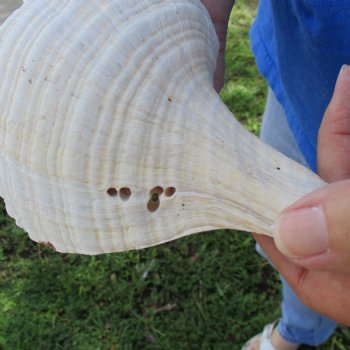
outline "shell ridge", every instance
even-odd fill
[[[95,144],[93,143],[95,142],[91,142],[91,144],[90,144],[92,149],[96,148],[92,146]],[[120,113],[119,114],[127,115],[128,113],[126,109],[126,112]],[[128,108],[130,107],[130,105],[128,102],[125,106]],[[109,140],[113,140],[116,138],[110,137]],[[98,136],[98,134],[103,135],[100,133],[96,133]],[[121,161],[119,162],[117,163],[124,163]],[[123,142],[119,140],[120,144],[121,143]],[[96,127],[98,130],[98,125]],[[108,147],[106,148],[110,148],[112,147]],[[87,173],[91,173],[90,171]],[[125,120],[125,118],[122,119]],[[145,149],[145,147],[142,148]],[[122,127],[121,129],[123,129]],[[107,173],[109,173],[108,171]],[[117,85],[117,82],[116,83]],[[152,116],[152,113],[151,114]],[[119,126],[120,128],[120,125]],[[111,129],[112,131],[112,128]]]
[[[219,45],[215,29],[208,13],[200,0],[52,0],[26,0],[24,7],[1,28],[0,45],[0,170],[0,190],[11,213],[32,238],[39,241],[49,241],[58,251],[94,254],[142,248],[172,240],[202,230],[221,228],[257,229],[268,234],[275,214],[284,204],[310,187],[318,187],[320,183],[285,158],[263,145],[236,121],[216,93],[212,85]],[[155,188],[162,188],[156,197],[154,207],[149,205]],[[289,193],[281,197],[283,183]],[[122,186],[132,193],[123,196]]]
[[[15,90],[21,77],[20,71],[20,67],[18,67],[18,58],[25,54],[31,47],[30,42],[27,38],[28,33],[24,33],[20,38],[21,40],[16,39],[14,45],[12,45],[13,53],[9,55],[5,49],[5,55],[2,54],[0,58],[1,67],[6,67],[5,73],[3,76],[3,81],[10,81],[10,86],[6,86],[6,90],[4,92],[5,84],[1,90],[0,100],[3,107],[3,115],[8,115],[10,110],[13,105],[12,99],[7,96],[15,96]],[[9,143],[8,136],[8,131],[13,129],[14,126],[16,126],[14,116],[18,119],[23,117],[21,112],[11,113],[11,119],[1,124],[5,124],[2,130],[3,134],[1,138],[4,144],[3,149]],[[34,19],[32,27],[37,25],[38,20],[40,23],[40,16],[38,16],[38,19]],[[9,33],[11,40],[13,36],[17,32],[15,31]],[[22,47],[20,56],[17,53],[21,45]],[[15,70],[17,74],[13,74],[8,73],[12,71]],[[21,9],[17,11],[19,14],[25,9]],[[24,46],[27,50],[23,49],[22,41],[24,41]],[[2,38],[2,41],[5,40],[7,44],[7,40]],[[16,147],[11,146],[9,147],[16,149]],[[29,10],[26,14],[30,15]],[[25,100],[24,95],[22,100]],[[16,108],[21,108],[21,105]],[[1,101],[7,101],[4,103]],[[29,26],[28,30],[31,28]]]
[[[23,143],[23,142],[18,144],[21,145],[22,143],[22,146],[19,147],[19,158],[23,158],[23,154],[25,149],[27,149],[23,147]],[[26,188],[31,191],[32,191],[33,198],[35,198],[35,186],[27,186]],[[36,211],[34,210],[35,206],[33,207],[31,206],[35,203],[32,202],[28,202],[30,203],[29,212]],[[27,51],[31,51],[29,50],[34,46],[32,46],[29,41],[26,45],[27,49]],[[5,143],[8,143],[8,139],[6,135],[7,135],[6,131],[6,127],[4,128],[5,136]],[[16,44],[14,51],[16,52],[20,44],[17,41]],[[17,80],[14,80],[14,82],[12,85],[12,86],[16,86],[16,82],[18,82],[18,78],[20,78],[19,74]],[[25,126],[22,130],[21,128],[21,134],[23,135],[25,131]],[[38,218],[39,219],[44,217],[39,215]],[[23,115],[24,122],[26,120]],[[24,137],[22,137],[22,142],[23,140],[24,141]],[[38,22],[36,21],[34,21],[34,24]],[[4,113],[7,114],[7,112]]]

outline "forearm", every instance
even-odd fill
[[[214,23],[218,23],[227,24],[234,4],[236,0],[200,0],[207,9]]]
[[[230,16],[235,0],[201,0],[201,1],[208,11],[210,15],[216,30],[217,35],[220,43],[220,48],[217,65],[217,68],[214,79],[214,85],[217,91],[220,91],[223,85],[224,79],[224,56],[226,45],[226,40],[229,20]]]

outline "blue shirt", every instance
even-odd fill
[[[251,29],[250,35],[252,47],[259,69],[268,82],[285,111],[289,125],[306,160],[312,169],[316,172],[317,146],[317,134],[325,110],[332,96],[336,80],[341,66],[345,63],[350,64],[350,0],[260,0],[257,17]]]

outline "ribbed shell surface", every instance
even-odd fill
[[[185,79],[211,80],[215,66],[218,43],[209,17],[200,3],[192,0],[108,0],[29,0],[1,26],[0,61],[0,105],[1,193],[5,199],[8,211],[35,241],[50,242],[59,251],[83,252],[92,254],[134,248],[144,244],[142,239],[163,241],[168,239],[151,237],[141,239],[133,235],[133,228],[147,224],[143,235],[153,234],[152,226],[162,224],[146,210],[150,190],[157,185],[168,187],[177,185],[177,173],[167,174],[170,168],[179,168],[183,154],[183,145],[176,138],[164,140],[173,152],[163,158],[159,147],[163,133],[167,132],[167,119],[176,118],[176,123],[168,127],[181,130],[186,116],[176,99],[188,99],[188,95],[180,91]],[[107,196],[108,188],[127,188],[132,191],[129,199]],[[152,121],[145,126],[144,115]],[[127,152],[122,148],[127,144]],[[153,157],[152,148],[157,154]]]
[[[96,254],[148,247],[196,232],[219,228],[233,228],[271,234],[271,226],[281,210],[306,193],[324,184],[316,175],[263,144],[236,122],[212,87],[218,49],[218,41],[211,19],[199,0],[28,0],[0,27],[0,193],[5,199],[7,210],[35,241],[48,243],[58,251]]]

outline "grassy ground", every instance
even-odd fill
[[[220,231],[200,234],[147,250],[122,254],[113,254],[95,257],[56,254],[30,241],[25,234],[14,225],[2,205],[0,214],[0,349],[8,350],[47,349],[91,350],[148,349],[153,350],[180,349],[240,349],[241,344],[262,328],[264,324],[279,316],[280,292],[277,274],[254,251],[254,242],[248,234],[229,231]],[[247,31],[254,15],[256,1],[241,0],[237,3],[229,35],[227,82],[222,94],[226,103],[252,131],[258,132],[267,87],[258,75],[249,47]],[[319,350],[347,350],[350,345],[350,331],[340,327],[333,338]]]

